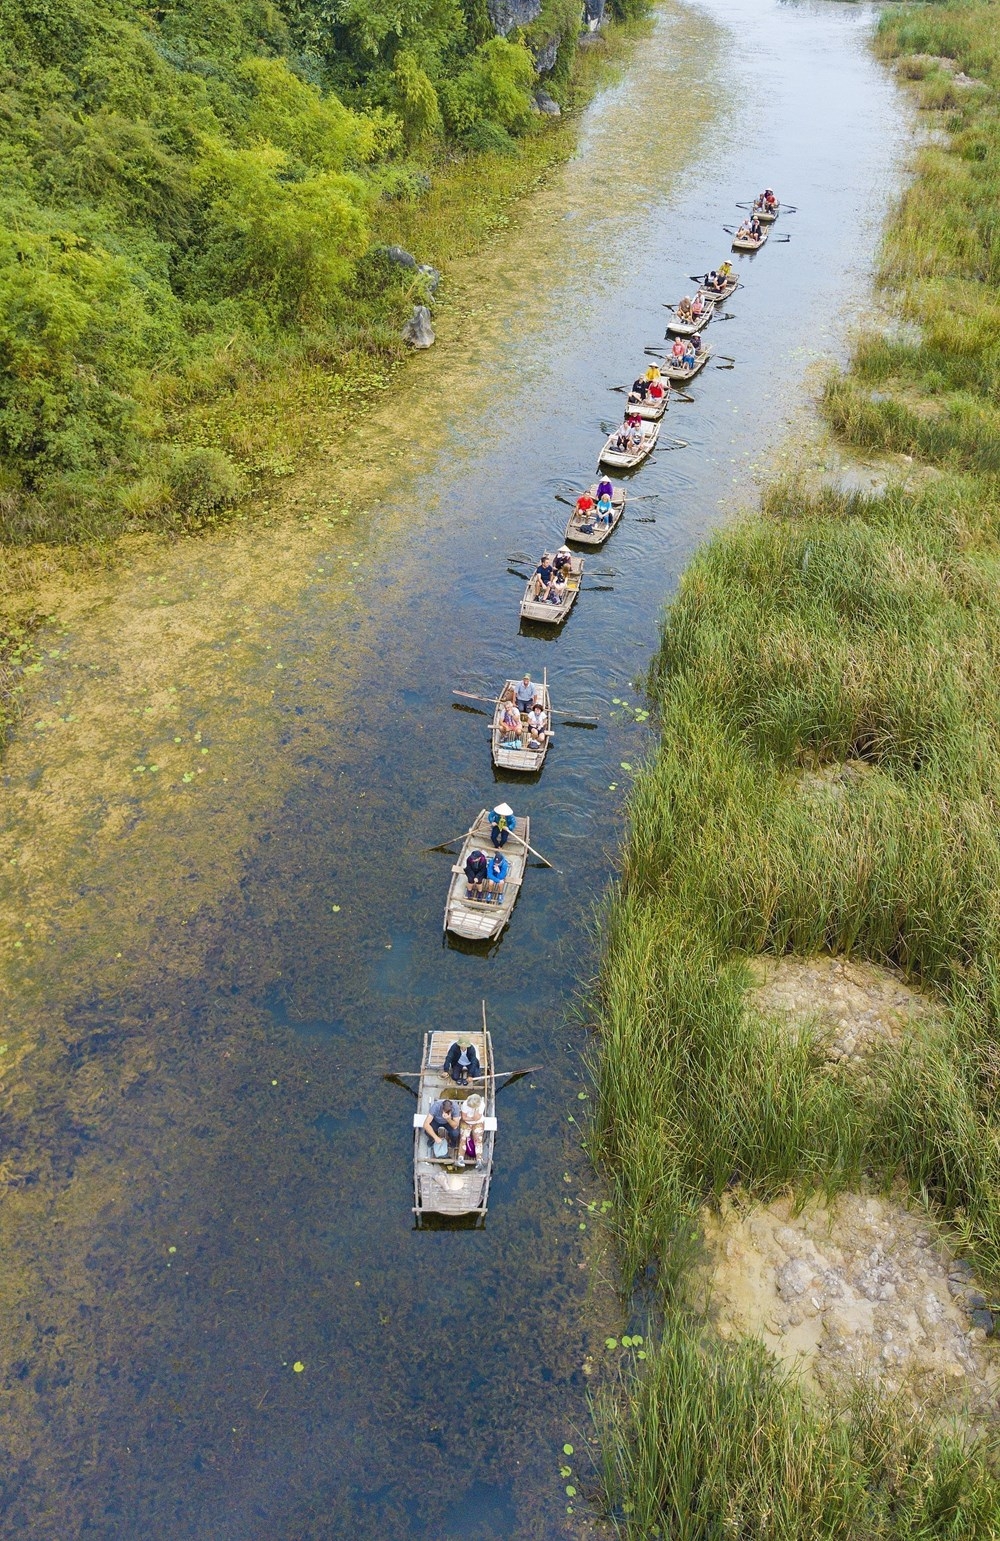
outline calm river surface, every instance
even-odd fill
[[[542,1538],[586,1533],[585,1502],[570,1515],[558,1468],[566,1439],[586,1490],[587,1372],[613,1319],[613,1268],[581,1206],[596,1193],[579,1140],[586,1042],[571,1008],[596,966],[588,918],[611,873],[620,798],[644,735],[613,698],[634,702],[661,608],[696,543],[754,493],[754,477],[803,411],[823,359],[843,356],[912,132],[895,88],[867,52],[873,12],[858,4],[709,0],[698,6],[665,5],[624,77],[586,112],[578,155],[534,199],[498,248],[455,275],[435,354],[415,361],[370,426],[376,457],[392,442],[369,513],[338,526],[337,460],[300,492],[296,544],[274,530],[189,544],[149,557],[129,580],[129,610],[157,628],[207,592],[219,601],[161,687],[175,726],[145,743],[137,685],[121,683],[122,715],[101,718],[101,776],[81,734],[62,752],[52,724],[80,722],[113,661],[105,611],[83,607],[60,637],[6,771],[6,850],[23,913],[47,914],[46,946],[14,957],[4,1030],[30,1038],[10,1114],[17,1132],[10,1165],[35,1177],[8,1193],[1,1273],[3,1319],[3,1535],[244,1541],[260,1538]],[[737,365],[710,369],[663,423],[664,450],[631,481],[643,498],[589,568],[601,572],[557,637],[520,636],[508,556],[556,542],[567,511],[553,496],[586,480],[621,401],[607,389],[634,376],[689,279],[727,254],[722,225],[766,182],[792,204],[709,339]],[[416,1067],[425,1029],[473,1025],[485,997],[501,1067],[542,1066],[504,1094],[490,1214],[481,1232],[412,1229],[410,1098],[377,1072]],[[441,943],[449,858],[420,849],[457,832],[499,794],[532,818],[533,842],[557,869],[531,868],[505,938],[488,956]],[[507,674],[546,667],[556,701],[601,718],[597,731],[561,728],[538,783],[495,785],[484,717],[453,709],[452,686],[488,692]],[[112,762],[173,765],[174,742],[192,757],[168,796],[136,770],[127,801],[116,796]],[[42,786],[83,810],[73,839],[34,826]],[[210,905],[196,902],[207,872],[225,876]],[[118,845],[100,844],[113,809]]]

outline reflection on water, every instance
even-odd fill
[[[54,945],[33,966],[34,1000],[73,1025],[74,1057],[54,1063],[18,1133],[39,1180],[9,1195],[3,1285],[7,1465],[0,1506],[7,1532],[44,1536],[265,1538],[546,1537],[587,1533],[557,1474],[564,1440],[585,1447],[589,1356],[600,1361],[610,1266],[597,1237],[579,1134],[587,1103],[573,993],[595,970],[587,914],[607,879],[622,789],[645,740],[629,709],[661,604],[696,541],[751,487],[752,468],[805,398],[808,365],[845,345],[845,314],[864,287],[881,207],[894,186],[902,138],[895,95],[865,51],[870,14],[860,6],[711,0],[696,8],[666,7],[633,69],[587,113],[579,155],[533,201],[519,226],[454,281],[436,358],[416,360],[392,402],[371,418],[400,460],[349,551],[318,527],[307,567],[262,542],[254,610],[232,622],[216,690],[235,720],[228,763],[236,785],[238,744],[259,756],[257,822],[241,853],[224,845],[226,791],[200,827],[196,804],[170,803],[113,864],[95,866],[76,901],[100,928],[121,890],[140,894],[150,964],[141,989],[118,990]],[[603,574],[555,637],[517,633],[520,582],[506,562],[558,538],[567,512],[553,495],[581,485],[622,402],[609,388],[630,379],[692,273],[722,259],[721,225],[766,181],[800,207],[751,266],[713,340],[738,366],[708,370],[664,422],[665,447],[631,484],[640,501],[587,570]],[[554,869],[530,868],[507,933],[491,951],[441,945],[450,857],[425,848],[458,834],[495,794],[486,717],[451,710],[453,686],[489,693],[502,678],[546,665],[556,705],[602,719],[596,732],[560,725],[542,777],[502,786]],[[544,1067],[503,1093],[490,1217],[481,1232],[412,1229],[410,1098],[382,1074],[416,1069],[424,1030],[475,1022],[485,997],[501,1069]],[[264,747],[248,749],[243,683],[280,663],[271,694],[285,791],[275,798]],[[180,911],[173,864],[234,871],[222,912]],[[199,549],[200,583],[222,582],[228,550],[223,540]],[[316,517],[337,499],[317,476]]]

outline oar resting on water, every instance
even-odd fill
[[[495,706],[501,698],[489,698],[473,693],[453,688],[452,694],[457,696]],[[557,709],[552,709],[552,715],[558,715],[562,717],[572,717],[577,720],[598,723],[600,718],[588,716],[569,709]]]

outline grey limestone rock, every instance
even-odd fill
[[[560,109],[558,104],[549,93],[543,90],[537,90],[534,97],[535,104],[539,112],[544,115],[554,117],[560,116]]]
[[[441,277],[439,271],[429,264],[419,264],[416,270],[428,278],[430,293],[435,294],[440,283]]]
[[[596,30],[603,22],[605,10],[605,0],[584,0],[584,17],[587,27],[592,31]]]
[[[487,10],[495,31],[504,37],[515,27],[526,27],[537,18],[541,10],[541,0],[487,0]]]
[[[392,245],[384,249],[389,260],[398,265],[411,269],[416,269],[418,265],[414,256],[398,245]]]
[[[402,338],[416,349],[426,349],[433,345],[435,338],[429,310],[425,305],[416,305],[413,314],[403,329]]]
[[[548,40],[537,48],[534,53],[536,70],[540,75],[550,72],[555,65],[561,40],[559,35]]]

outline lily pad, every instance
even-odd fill
[[[570,1443],[565,1443],[563,1447],[563,1453],[568,1456],[574,1454],[575,1452],[574,1446]]]
[[[610,1351],[616,1349],[618,1346],[618,1340],[612,1336],[605,1339],[605,1348]]]
[[[293,1364],[292,1368],[295,1373],[301,1373],[305,1370],[305,1365],[302,1361],[296,1360]]]

